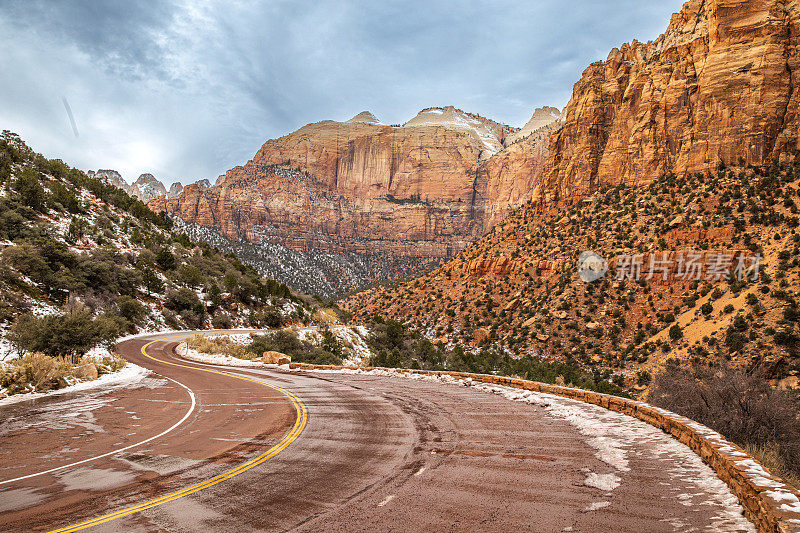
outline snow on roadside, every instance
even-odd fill
[[[54,391],[15,394],[0,400],[0,407],[40,398],[53,396],[106,387],[115,389],[129,386],[139,382],[151,373],[152,371],[131,363],[127,363],[125,367],[118,371],[105,374],[94,380],[81,382]]]
[[[363,326],[334,326],[330,328],[334,335],[344,346],[349,355],[343,362],[344,365],[358,365],[367,364],[369,360],[373,355],[365,340],[368,334],[367,329]]]
[[[321,372],[400,377],[460,385],[503,396],[508,399],[542,407],[552,416],[566,421],[587,438],[587,442],[595,451],[595,456],[614,471],[598,473],[585,468],[585,485],[603,491],[607,496],[624,481],[625,475],[631,470],[630,459],[646,457],[656,461],[669,470],[669,478],[681,482],[681,487],[675,486],[675,490],[691,487],[690,493],[679,494],[680,501],[687,506],[713,505],[718,510],[713,518],[713,531],[755,531],[753,524],[744,517],[740,502],[730,489],[702,459],[687,446],[644,421],[595,405],[550,394],[476,382],[469,378],[462,380],[446,375],[431,376],[402,372],[391,369],[315,370]]]
[[[201,363],[218,365],[242,367],[258,367],[262,368],[268,366],[258,360],[247,360],[221,354],[210,354],[202,353],[188,347],[186,343],[182,342],[176,348],[176,353],[180,356],[190,361]]]

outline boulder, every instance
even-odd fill
[[[275,364],[279,365],[288,364],[292,361],[289,355],[274,351],[268,351],[263,353],[262,359],[262,363],[267,364]]]
[[[482,327],[475,330],[473,334],[473,338],[476,344],[480,344],[485,341],[489,339],[490,335],[490,331],[484,327]]]

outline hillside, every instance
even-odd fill
[[[392,288],[378,287],[348,298],[343,305],[365,320],[375,313],[400,318],[433,339],[474,348],[492,345],[518,357],[527,354],[560,361],[576,360],[586,367],[624,373],[630,386],[647,384],[647,377],[671,359],[715,362],[721,356],[747,368],[762,367],[775,382],[798,385],[800,346],[797,328],[798,314],[798,192],[800,169],[792,166],[782,170],[744,167],[684,177],[666,176],[646,187],[604,188],[564,211],[531,202],[442,267],[414,281]],[[579,275],[577,261],[584,250],[592,250],[610,262],[608,275],[588,284]],[[616,279],[619,274],[633,272],[620,256],[637,257],[641,265],[638,279]],[[742,282],[735,276],[740,257],[745,262]],[[684,277],[691,259],[702,267]],[[752,268],[756,254],[761,254],[758,273]]]
[[[716,362],[725,357],[747,368],[763,368],[776,384],[798,384],[795,321],[796,245],[797,131],[798,34],[800,14],[797,4],[770,0],[735,2],[690,0],[672,17],[665,32],[654,41],[626,43],[584,71],[558,124],[548,135],[546,160],[530,202],[494,228],[490,233],[437,270],[415,281],[390,288],[377,288],[349,298],[344,305],[365,318],[375,311],[402,318],[432,337],[467,346],[498,345],[512,355],[538,354],[559,360],[578,359],[585,367],[623,370],[629,384],[646,385],[651,372],[674,358]],[[722,257],[729,272],[759,253],[762,277],[742,284],[714,277],[688,281],[670,272],[664,281],[657,274],[633,281],[613,279],[615,263],[685,266],[690,257],[709,264]],[[576,262],[582,252],[591,249],[608,260],[611,272],[599,281],[587,284],[579,278]],[[533,147],[508,160],[511,166]]]
[[[187,186],[178,198],[159,197],[148,205],[182,220],[194,235],[208,234],[231,249],[246,249],[245,255],[260,270],[305,291],[332,297],[380,280],[401,279],[426,272],[477,239],[515,207],[529,200],[545,163],[547,135],[557,126],[558,114],[537,111],[523,134],[511,142],[508,136],[518,129],[452,107],[427,108],[403,125],[382,125],[371,113],[364,111],[346,122],[326,121],[310,124],[286,136],[265,143],[250,162],[230,170],[211,187]],[[264,257],[290,258],[300,268],[287,267],[285,262],[258,259]]]
[[[145,330],[274,325],[307,317],[307,307],[286,286],[258,276],[255,270],[230,255],[224,255],[206,243],[196,244],[184,235],[171,232],[172,221],[103,179],[93,178],[57,160],[49,160],[37,154],[15,135],[5,130],[0,141],[0,245],[3,260],[0,269],[0,331],[22,343],[55,355],[69,341],[74,351],[82,352],[102,342],[110,342],[124,334]]]

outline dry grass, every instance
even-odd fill
[[[698,366],[690,368],[670,365],[654,378],[654,386],[648,398],[649,402],[687,417],[708,426],[749,451],[774,474],[793,484],[797,483],[800,472],[800,420],[798,416],[799,400],[790,393],[772,388],[761,372],[749,373],[722,365],[712,368]]]
[[[224,355],[246,360],[252,360],[261,356],[247,351],[245,345],[239,344],[234,342],[227,336],[222,336],[208,337],[201,335],[196,335],[188,341],[188,347],[201,353],[213,355]]]
[[[789,469],[787,467],[782,457],[780,447],[776,442],[770,442],[763,445],[747,445],[744,447],[745,451],[774,475],[780,477],[785,482],[800,490],[800,477]]]
[[[125,366],[125,361],[116,355],[105,356],[100,362],[87,357],[53,357],[38,353],[31,353],[0,366],[0,388],[4,389],[5,394],[9,395],[30,392],[42,392],[58,389],[80,381],[87,381],[94,380],[100,375],[118,370]]]

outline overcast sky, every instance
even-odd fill
[[[146,171],[167,182],[209,178],[212,182],[230,167],[246,162],[267,139],[282,136],[305,124],[326,119],[345,120],[363,110],[371,110],[383,123],[403,123],[424,107],[451,105],[516,126],[524,125],[536,106],[565,106],[575,82],[589,63],[606,58],[610,49],[635,38],[645,42],[661,34],[682,0],[570,0],[448,1],[334,0],[246,2],[186,1],[70,1],[0,0],[0,128],[18,132],[35,150],[83,169],[114,168],[130,181]],[[63,99],[72,110],[79,136],[74,133]]]

